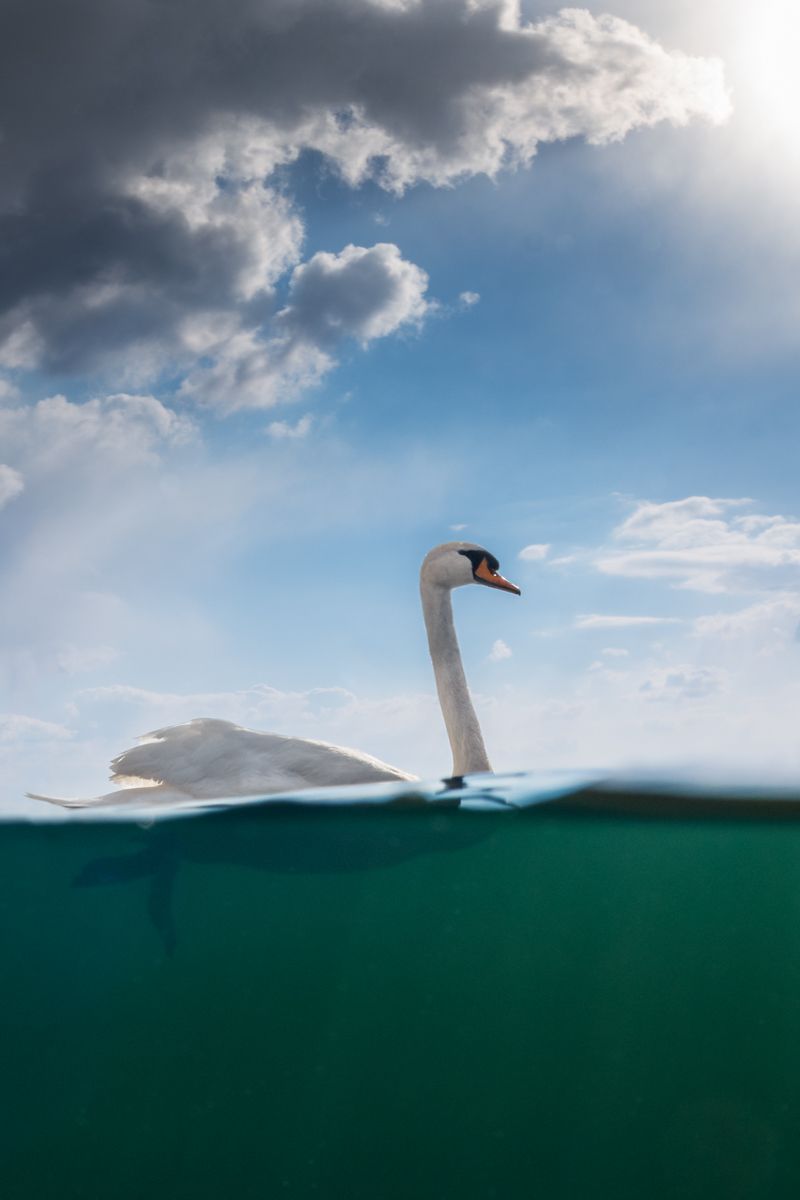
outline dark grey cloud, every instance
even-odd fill
[[[235,282],[248,262],[248,245],[232,225],[191,229],[178,211],[158,212],[132,197],[88,193],[80,204],[54,190],[43,199],[33,194],[25,211],[0,216],[0,329],[10,329],[29,313],[44,336],[44,366],[56,371],[73,371],[130,343],[168,334],[192,310],[207,308],[210,296],[225,307],[235,300]]]
[[[33,363],[58,371],[92,370],[126,358],[125,367],[151,377],[166,365],[187,371],[195,359],[218,356],[224,341],[261,328],[261,340],[275,337],[264,325],[276,280],[299,263],[302,225],[289,200],[268,184],[276,168],[309,147],[321,151],[354,186],[370,174],[396,191],[424,178],[437,185],[532,158],[540,141],[579,135],[598,142],[620,137],[637,125],[724,115],[726,103],[719,64],[666,52],[631,25],[573,10],[534,25],[523,24],[513,0],[228,0],[37,0],[5,0],[0,36],[0,362],[11,368]],[[282,326],[304,320],[328,350],[337,330],[354,334],[371,325],[365,297],[371,293],[379,310],[392,286],[378,255],[350,271],[351,283],[367,288],[360,298],[349,296],[321,269],[295,278],[296,293]]]
[[[429,279],[422,269],[403,258],[396,244],[381,243],[369,248],[350,245],[337,254],[319,252],[292,272],[289,284],[289,302],[270,325],[268,337],[246,329],[232,336],[220,349],[213,364],[189,372],[181,387],[181,396],[227,411],[243,408],[271,407],[281,399],[289,399],[313,384],[333,366],[336,346],[345,339],[358,339],[363,345],[405,327],[420,324],[431,306],[425,296]]]
[[[423,0],[417,4],[392,5],[363,0],[204,0],[83,0],[64,5],[60,0],[6,0],[0,61],[0,111],[5,112],[3,196],[23,196],[31,182],[60,169],[98,185],[133,160],[146,169],[176,144],[200,135],[221,114],[261,116],[291,137],[313,111],[346,112],[360,106],[366,121],[405,143],[446,147],[466,130],[468,118],[459,102],[474,87],[520,83],[535,72],[573,70],[547,36],[500,26],[501,4],[471,5],[465,0]]]

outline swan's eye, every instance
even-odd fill
[[[482,550],[469,549],[458,551],[470,561],[473,569],[473,576],[477,582],[488,583],[496,578],[503,579],[499,572],[499,561],[494,555]]]
[[[511,592],[515,594],[520,594],[520,589],[514,584],[504,578],[499,572],[499,561],[492,555],[470,551],[468,556],[473,560],[473,577],[476,582]]]

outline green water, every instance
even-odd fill
[[[177,831],[119,826],[0,826],[2,1009],[2,1200],[324,1197],[346,1200],[508,1200],[792,1197],[800,1196],[800,822],[642,820],[538,811],[511,813],[264,811],[180,822]],[[73,887],[71,881],[99,857],[129,857],[149,846],[162,874],[159,895],[152,875],[100,886]],[[171,908],[177,945],[165,953],[165,910]]]

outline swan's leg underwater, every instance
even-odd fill
[[[74,887],[90,887],[129,882],[145,878],[151,879],[146,908],[150,919],[160,937],[166,953],[171,957],[177,945],[173,911],[174,886],[179,859],[177,840],[172,830],[166,830],[151,837],[149,844],[142,850],[134,853],[97,859],[88,863],[73,880]]]

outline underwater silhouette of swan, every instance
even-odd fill
[[[428,810],[422,804],[413,813],[318,804],[275,803],[211,810],[177,821],[158,822],[146,829],[135,828],[135,836],[143,841],[142,848],[126,854],[97,858],[85,865],[73,880],[74,887],[85,888],[148,880],[147,911],[167,953],[173,954],[177,941],[173,910],[174,887],[181,864],[243,868],[286,875],[311,875],[362,872],[391,867],[421,855],[463,850],[490,837],[497,827],[482,814],[453,812],[459,807],[458,781],[446,781]],[[116,836],[121,828],[117,823],[111,828]]]
[[[407,781],[417,778],[361,752],[316,741],[244,729],[226,720],[199,718],[184,724],[158,730],[112,761],[112,781],[125,785],[116,791],[90,799],[60,799],[28,793],[33,798],[68,807],[139,805],[185,806],[193,801],[291,792],[314,787]],[[420,573],[420,594],[438,696],[453,755],[452,777],[492,771],[476,713],[470,697],[453,620],[451,593],[454,588],[473,583],[520,595],[520,589],[500,574],[498,560],[480,545],[452,541],[435,547],[425,556]]]

